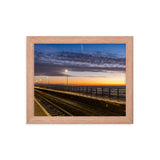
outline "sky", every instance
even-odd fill
[[[35,81],[39,83],[61,84],[65,85],[67,82],[67,75],[68,77],[68,81],[69,85],[125,85],[125,80],[126,58],[126,44],[34,44],[34,61]],[[68,71],[67,73],[65,72],[66,68]]]

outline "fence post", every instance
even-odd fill
[[[91,91],[91,97],[92,95],[92,88],[90,89]]]
[[[119,98],[119,88],[117,88],[117,98]]]
[[[110,87],[109,90],[108,96],[110,97]]]
[[[102,97],[104,95],[103,91],[103,87],[102,90]]]
[[[88,86],[86,89],[87,95],[88,93]]]

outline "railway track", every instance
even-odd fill
[[[111,116],[109,115],[115,116],[119,116],[120,114],[109,110],[106,108],[100,106],[95,107],[94,104],[89,104],[79,100],[78,98],[76,99],[69,99],[63,96],[55,94],[56,93],[52,92],[42,89],[36,89],[35,87],[35,97],[38,101],[46,110],[51,116]]]
[[[42,105],[48,113],[52,116],[73,116],[72,114],[66,111],[62,108],[51,101],[44,97],[38,93],[35,93],[36,100],[41,104],[39,105]]]
[[[71,115],[78,116],[90,115],[93,116],[99,113],[94,113],[96,112],[92,110],[84,107],[81,103],[74,102],[61,98],[58,97],[50,94],[49,93],[45,93],[45,91],[43,91],[35,90],[35,96],[40,96],[39,100],[40,99],[41,101],[41,98],[45,100],[45,102],[41,105],[46,105],[46,102],[50,102],[51,105],[62,108],[65,111],[71,114]]]

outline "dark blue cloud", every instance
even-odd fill
[[[49,52],[45,52],[35,51],[35,75],[54,76],[64,76],[64,69],[66,68],[70,70],[70,71],[81,72],[109,72],[107,71],[114,72],[125,72],[126,61],[125,57],[119,56],[113,53],[109,53],[106,51],[97,51],[92,54],[88,52],[82,52],[84,53],[79,52],[59,51]]]

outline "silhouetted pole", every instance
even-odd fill
[[[88,86],[86,89],[87,95],[88,93]]]
[[[92,88],[90,89],[91,91],[91,97],[92,95]]]
[[[47,89],[49,84],[48,76],[47,77]]]
[[[109,98],[110,96],[110,87],[109,89]]]
[[[66,68],[65,71],[67,75],[67,91],[68,89],[68,70]]]
[[[67,75],[67,91],[68,89],[68,73]]]
[[[103,87],[102,89],[102,97],[103,95]]]
[[[119,88],[117,88],[117,96],[119,99]]]

